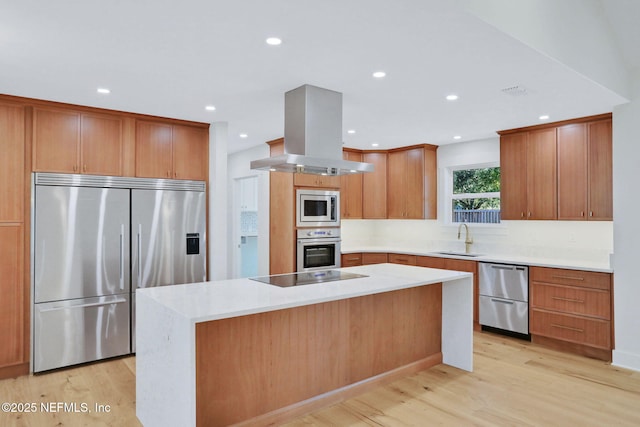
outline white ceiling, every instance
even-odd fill
[[[269,0],[219,1],[203,0],[19,0],[0,0],[0,93],[205,122],[227,121],[230,153],[283,136],[284,92],[307,83],[343,92],[344,144],[367,149],[376,141],[382,148],[421,143],[448,144],[456,134],[466,141],[495,136],[495,131],[540,123],[537,116],[547,113],[552,121],[608,112],[623,98],[453,6],[457,3],[437,0]],[[630,69],[640,70],[640,31],[636,28],[640,14],[640,2],[633,0],[603,0],[604,10],[615,31]],[[515,86],[526,87],[526,96],[507,95],[501,90]],[[264,40],[271,35],[284,39],[281,46],[268,46]],[[384,79],[374,79],[371,74],[379,69],[388,73]],[[455,103],[444,100],[450,92],[461,96]],[[109,95],[96,94],[97,86],[112,89]],[[214,113],[203,110],[208,103],[216,106]],[[347,129],[356,129],[355,135],[347,135]],[[241,140],[239,133],[247,133],[250,137]]]

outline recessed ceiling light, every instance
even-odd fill
[[[248,136],[248,134],[244,133],[239,134],[239,137],[242,138],[247,138]]]
[[[110,92],[111,91],[107,88],[98,88],[97,91],[98,93],[103,94],[109,94]]]
[[[347,133],[350,134],[355,134],[356,132],[355,130],[351,129],[352,130],[348,130]]]
[[[540,116],[539,117],[540,120],[545,120],[549,119],[549,115],[542,115]]]
[[[374,147],[378,147],[380,145],[377,143],[372,143],[371,145]]]
[[[205,105],[205,110],[210,111],[215,111],[216,109],[216,107],[212,105],[207,105],[206,107]]]
[[[453,137],[453,139],[458,140],[462,138],[460,135],[457,135]]]
[[[279,38],[275,37],[270,37],[266,39],[266,43],[273,46],[280,45],[282,42],[283,41]]]
[[[378,78],[382,78],[386,76],[386,73],[383,71],[378,71],[373,73],[373,77]]]
[[[457,100],[459,98],[458,95],[454,94],[449,94],[451,95],[447,95],[446,98],[447,100],[452,101]]]

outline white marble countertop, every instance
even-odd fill
[[[481,254],[471,257],[462,255],[442,254],[432,250],[424,251],[408,250],[396,247],[343,247],[341,249],[342,254],[366,252],[373,253],[398,253],[412,255],[438,257],[470,260],[474,261],[504,263],[544,267],[559,268],[599,272],[612,273],[613,271],[609,263],[597,262],[586,260],[580,260],[553,258],[549,258],[526,256],[503,254]]]
[[[344,268],[340,270],[366,275],[367,277],[293,287],[283,288],[247,279],[239,279],[139,289],[137,291],[161,304],[170,310],[195,323],[246,315],[361,296],[424,285],[455,280],[473,276],[468,273],[391,264],[377,264],[366,266]]]

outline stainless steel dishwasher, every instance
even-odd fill
[[[528,266],[486,263],[480,262],[479,267],[479,321],[481,325],[521,334],[529,335],[528,308],[529,291],[528,282]]]

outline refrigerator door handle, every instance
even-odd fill
[[[117,299],[115,300],[111,300],[103,302],[90,303],[78,305],[63,305],[51,307],[44,309],[37,310],[42,313],[47,312],[55,311],[63,309],[71,309],[92,307],[105,306],[115,304],[127,303],[127,299]]]
[[[120,237],[120,289],[124,291],[124,224],[121,224]]]
[[[141,261],[142,255],[142,227],[140,223],[138,226],[137,240],[138,250],[138,282],[137,286],[138,288],[142,287],[142,259]]]

